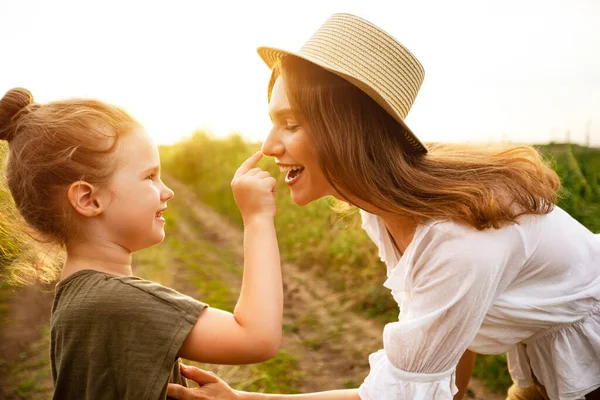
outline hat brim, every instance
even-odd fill
[[[303,59],[343,78],[361,90],[375,101],[399,123],[405,132],[404,133],[409,145],[413,151],[423,154],[427,153],[427,148],[412,131],[398,114],[393,109],[392,105],[382,96],[375,90],[364,82],[342,71],[338,70],[331,66],[325,65],[319,60],[313,59],[312,57],[272,47],[258,47],[257,52],[266,65],[271,69],[284,57],[290,55]]]

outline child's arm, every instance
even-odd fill
[[[236,173],[232,182],[232,188],[236,202],[244,219],[244,265],[243,280],[239,299],[233,314],[209,307],[201,315],[185,340],[178,355],[186,359],[202,362],[225,364],[237,364],[261,362],[272,357],[277,353],[281,340],[283,297],[279,251],[274,224],[275,206],[274,196],[276,181],[267,172],[254,167],[262,156],[259,151],[243,163]]]

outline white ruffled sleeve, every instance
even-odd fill
[[[384,349],[370,356],[371,371],[359,389],[361,400],[452,400],[457,390],[455,383],[455,370],[459,360],[473,340],[489,308],[500,293],[513,278],[512,273],[506,273],[506,266],[518,262],[523,263],[525,257],[521,237],[515,230],[507,229],[479,231],[469,227],[449,222],[419,228],[398,266],[393,269],[384,286],[389,287],[400,306],[399,321],[386,325],[383,335]]]

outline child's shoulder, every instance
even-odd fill
[[[89,301],[96,299],[101,299],[108,300],[130,295],[137,296],[152,295],[152,292],[161,286],[157,283],[145,280],[136,276],[120,276],[92,269],[86,269],[75,272],[58,283],[56,287],[55,294],[55,298],[67,298],[74,297]]]
[[[114,314],[127,314],[144,311],[150,312],[159,308],[168,308],[187,311],[195,307],[203,307],[202,303],[171,288],[166,287],[156,282],[146,280],[136,276],[119,276],[91,269],[87,269],[76,272],[57,284],[53,309],[53,313],[68,309],[70,314],[75,313],[83,313],[87,315],[91,313]]]

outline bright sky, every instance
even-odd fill
[[[118,104],[133,114],[160,143],[171,143],[191,134],[197,128],[208,128],[221,137],[235,130],[250,140],[263,140],[271,127],[267,113],[266,90],[269,72],[254,50],[262,44],[296,51],[333,12],[350,12],[367,19],[389,32],[414,53],[425,67],[425,81],[406,123],[425,141],[506,140],[530,142],[564,141],[570,129],[572,141],[583,142],[588,131],[594,145],[600,145],[600,2],[596,0],[527,0],[391,1],[309,0],[297,1],[105,0],[99,1],[29,0],[0,2],[0,92],[19,85],[30,89],[38,102],[68,97],[92,97]]]

